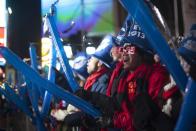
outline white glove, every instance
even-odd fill
[[[52,115],[55,119],[56,117],[56,120],[61,121],[65,120],[64,119],[68,114],[67,110],[63,110],[60,109],[56,110],[52,110],[51,113],[51,117]]]

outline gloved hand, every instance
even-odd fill
[[[52,117],[56,118],[57,121],[63,121],[66,115],[67,117],[68,113],[67,110],[55,109],[53,109],[50,114],[52,115],[50,116],[54,116]]]
[[[96,119],[91,116],[87,114],[83,117],[82,124],[82,126],[88,129],[90,129],[97,128],[96,123]]]
[[[67,115],[65,118],[63,123],[67,125],[68,126],[72,127],[73,126],[81,126],[87,128],[92,127],[96,127],[96,120],[91,116],[83,112],[79,111],[78,112],[71,114]]]
[[[102,128],[108,128],[111,127],[109,128],[113,127],[113,122],[112,118],[108,117],[105,117],[103,116],[96,119],[96,126]]]
[[[85,113],[80,111],[76,112],[72,114],[67,115],[64,119],[63,123],[68,126],[72,127],[73,126],[81,126],[82,124],[82,120],[84,119],[85,115]]]

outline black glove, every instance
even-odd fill
[[[109,128],[113,127],[113,122],[111,118],[109,117],[101,116],[103,117],[93,118],[93,117],[86,114],[82,121],[82,126],[86,129],[91,130],[89,131],[94,130],[99,130],[101,128]]]
[[[96,119],[95,119],[91,116],[83,112],[77,112],[66,116],[64,120],[64,124],[71,127],[75,126],[79,126],[87,128],[96,127]]]
[[[96,126],[102,128],[109,128],[113,127],[113,122],[112,118],[108,117],[103,117],[105,116],[101,117],[100,117],[96,119]]]
[[[86,129],[90,129],[97,128],[96,123],[96,119],[91,116],[87,114],[83,117],[82,124],[82,126],[86,128]]]
[[[78,112],[71,114],[67,115],[64,119],[63,123],[68,126],[72,127],[73,126],[82,126],[82,121],[85,116],[85,113],[81,112],[78,111]]]

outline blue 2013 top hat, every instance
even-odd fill
[[[153,49],[150,44],[146,36],[139,25],[136,22],[133,18],[129,15],[126,20],[123,26],[117,36],[115,40],[116,40],[115,43],[120,46],[122,46],[126,43],[129,43],[134,45],[138,47],[142,50],[151,54],[155,53],[154,52]]]

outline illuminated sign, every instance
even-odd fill
[[[103,35],[110,33],[114,33],[114,19],[113,4],[113,0],[59,0],[59,1],[56,5],[56,16],[55,18],[58,30],[60,32],[60,36],[63,38],[71,35],[76,33],[81,30],[88,32],[88,35]],[[49,11],[51,6],[56,0],[41,0],[42,4],[42,16],[46,15]],[[69,32],[65,31],[70,28],[72,25],[73,27]],[[72,24],[73,22],[74,20],[74,25]]]

